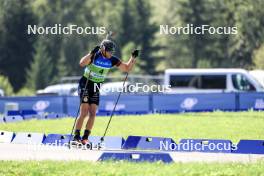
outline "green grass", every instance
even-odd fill
[[[212,113],[199,113],[195,114],[193,113],[173,115],[154,115],[132,116],[114,116],[109,129],[107,135],[112,136],[121,136],[126,137],[129,135],[137,135],[156,136],[171,137],[177,141],[182,138],[208,138],[229,139],[235,142],[241,139],[264,139],[264,130],[263,126],[264,122],[264,112],[241,112],[237,113],[217,112]],[[0,130],[4,130],[18,132],[32,132],[55,133],[67,134],[70,133],[74,120],[73,118],[62,118],[64,119],[52,120],[33,120],[14,123],[0,124]],[[102,135],[109,119],[108,117],[97,117],[92,135]]]
[[[264,169],[264,162],[255,163],[251,164],[223,164],[215,163],[211,164],[201,163],[176,163],[172,164],[152,163],[139,163],[117,162],[104,162],[100,163],[82,162],[66,162],[44,161],[40,162],[36,161],[17,162],[11,161],[0,161],[0,176],[11,175],[22,175],[20,176],[28,175],[37,176],[67,175],[71,176],[96,175],[102,175],[111,176],[115,175],[124,176],[131,176],[129,175],[138,176],[147,175],[154,176],[183,175],[181,176],[192,175],[199,175],[203,176],[207,175],[211,175],[215,176],[220,175],[241,175],[245,176],[250,175],[264,175],[263,171]]]
[[[235,142],[241,139],[264,139],[264,112],[251,112],[244,112],[234,113],[228,112],[200,113],[194,113],[171,115],[155,115],[133,116],[115,116],[112,120],[108,133],[109,136],[121,136],[126,137],[129,135],[135,135],[158,136],[171,137],[177,141],[182,138],[208,138],[229,139]],[[117,162],[100,162],[94,163],[77,161],[73,162],[53,161],[28,161],[24,162],[16,161],[0,161],[0,175],[167,175],[257,175],[264,175],[264,161],[256,163],[245,164],[233,163],[219,164],[221,163],[184,163],[163,164],[161,163],[139,163]],[[20,132],[32,132],[55,133],[65,134],[70,133],[74,119],[69,118],[54,120],[34,120],[15,123],[0,124],[0,130]],[[97,117],[94,129],[91,135],[102,135],[109,118],[105,117]]]

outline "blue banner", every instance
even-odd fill
[[[17,103],[19,107],[20,110],[30,110],[30,109],[34,110],[38,112],[48,112],[63,113],[64,111],[64,107],[63,109],[64,104],[64,100],[63,102],[64,97],[56,96],[39,96],[37,97],[6,97],[0,98],[0,112],[2,113],[4,112],[5,104],[8,103]]]
[[[66,110],[65,114],[67,114],[73,117],[75,117],[77,115],[78,109],[80,105],[80,101],[79,96],[67,96],[65,102],[66,100]]]
[[[147,113],[150,111],[149,108],[149,96],[147,95],[134,95],[123,94],[120,98],[118,103],[116,107],[116,111],[114,112],[131,113]],[[98,112],[111,112],[113,109],[117,99],[118,95],[114,95],[110,95],[100,96],[100,102],[98,110]],[[75,96],[71,96],[66,98],[67,106],[67,112],[65,113],[75,116],[77,112],[79,105],[79,101],[80,103],[79,97]]]
[[[172,112],[199,111],[204,111],[225,110],[235,110],[236,108],[236,98],[235,93],[205,93],[203,94],[167,94],[153,95],[153,108],[154,112]]]
[[[121,96],[118,103],[116,107],[116,111],[120,111],[134,113],[147,113],[150,111],[149,106],[149,95],[141,95],[123,94],[125,95],[121,95]],[[99,112],[100,111],[112,111],[116,102],[118,95],[109,95],[105,96],[102,96],[100,100]]]
[[[239,104],[240,110],[246,110],[251,109],[260,110],[264,110],[264,93],[240,93],[239,98]]]
[[[130,94],[122,94],[116,108],[116,113],[125,114],[143,114],[151,112],[187,112],[210,111],[219,110],[228,111],[247,110],[249,109],[264,110],[264,93],[204,93],[196,94],[144,94],[140,95]],[[4,113],[5,104],[10,103],[17,103],[19,107],[19,110],[33,110],[39,112],[46,112],[63,113],[75,116],[78,110],[79,104],[79,97],[75,96],[39,96],[35,97],[0,97],[0,113]],[[118,96],[117,94],[115,95],[100,96],[100,104],[98,110],[98,114],[104,115],[108,115],[113,109]]]

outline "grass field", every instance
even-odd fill
[[[263,126],[264,122],[264,112],[241,112],[237,113],[233,112],[215,112],[213,113],[196,113],[165,115],[122,116],[114,116],[113,118],[107,135],[112,136],[121,136],[126,137],[129,135],[137,135],[156,136],[171,137],[176,140],[183,138],[210,138],[229,139],[236,143],[240,139],[264,139],[264,130]],[[33,120],[14,123],[0,124],[0,130],[19,132],[34,132],[51,133],[70,134],[74,120],[73,118],[61,118],[63,119],[51,120]],[[108,117],[97,117],[92,135],[102,135],[109,119]]]
[[[88,175],[95,176],[97,175],[110,176],[116,175],[121,176],[140,176],[144,175],[157,176],[180,175],[182,176],[193,175],[197,176],[198,175],[204,176],[209,175],[217,176],[218,175],[226,175],[230,176],[237,175],[245,176],[258,175],[264,175],[263,171],[264,169],[264,162],[260,163],[248,164],[222,164],[214,163],[210,164],[200,163],[189,163],[185,164],[179,163],[170,164],[154,163],[139,163],[117,162],[89,163],[91,162],[66,162],[44,161],[40,162],[36,161],[19,162],[9,161],[0,162],[0,176],[11,175],[17,175],[48,176],[56,175],[83,176]]]
[[[129,135],[137,135],[156,136],[171,137],[177,141],[182,138],[208,138],[229,139],[235,142],[241,139],[264,139],[264,112],[215,112],[213,113],[194,113],[171,115],[155,115],[133,116],[118,116],[113,118],[108,135],[111,136],[121,136],[126,137]],[[18,161],[0,161],[0,175],[23,175],[27,174],[36,175],[116,175],[264,175],[264,162],[248,164],[236,164],[232,163],[228,164],[212,163],[208,164],[202,163],[191,163],[187,164],[177,163],[172,164],[152,163],[143,163],[111,162],[94,163],[84,162],[66,162],[44,161],[39,162],[35,161],[20,162]],[[34,120],[22,122],[5,124],[0,124],[0,130],[20,132],[33,132],[56,133],[66,134],[70,132],[74,119],[69,118],[54,120]],[[94,130],[91,134],[101,136],[109,118],[105,117],[97,117]]]

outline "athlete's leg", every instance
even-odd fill
[[[91,104],[89,110],[89,118],[86,125],[86,129],[91,131],[93,127],[96,115],[97,107],[97,105],[95,104]]]
[[[83,123],[83,122],[85,118],[88,114],[89,110],[89,104],[87,103],[82,103],[80,107],[80,112],[76,122],[75,130],[74,139],[75,139],[79,140],[80,138],[80,133]]]
[[[96,114],[97,106],[96,104],[90,104],[89,109],[89,118],[87,122],[83,137],[82,138],[83,140],[87,140],[85,141],[83,142],[86,143],[88,142],[88,138],[90,134],[94,124]]]
[[[88,114],[89,110],[89,104],[87,103],[82,103],[80,107],[80,113],[77,120],[75,129],[77,129],[81,130],[83,123],[83,122],[85,118]]]

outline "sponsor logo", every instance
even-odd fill
[[[258,109],[264,109],[264,100],[262,99],[256,99],[255,104],[255,108]]]
[[[38,101],[33,105],[32,109],[33,107],[33,110],[38,111],[43,111],[47,108],[49,107],[50,103],[49,101],[44,101],[40,100],[42,101]]]
[[[180,107],[184,109],[188,109],[189,110],[193,108],[198,102],[197,98],[185,98],[183,102],[181,103]]]
[[[87,102],[88,101],[88,97],[86,95],[83,99],[84,102]]]
[[[115,103],[114,105],[114,102],[110,101],[112,102],[106,102],[105,109],[106,110],[112,111],[114,107]],[[116,110],[118,110],[116,111],[121,110],[126,108],[125,104],[117,104],[116,107],[115,111]]]

